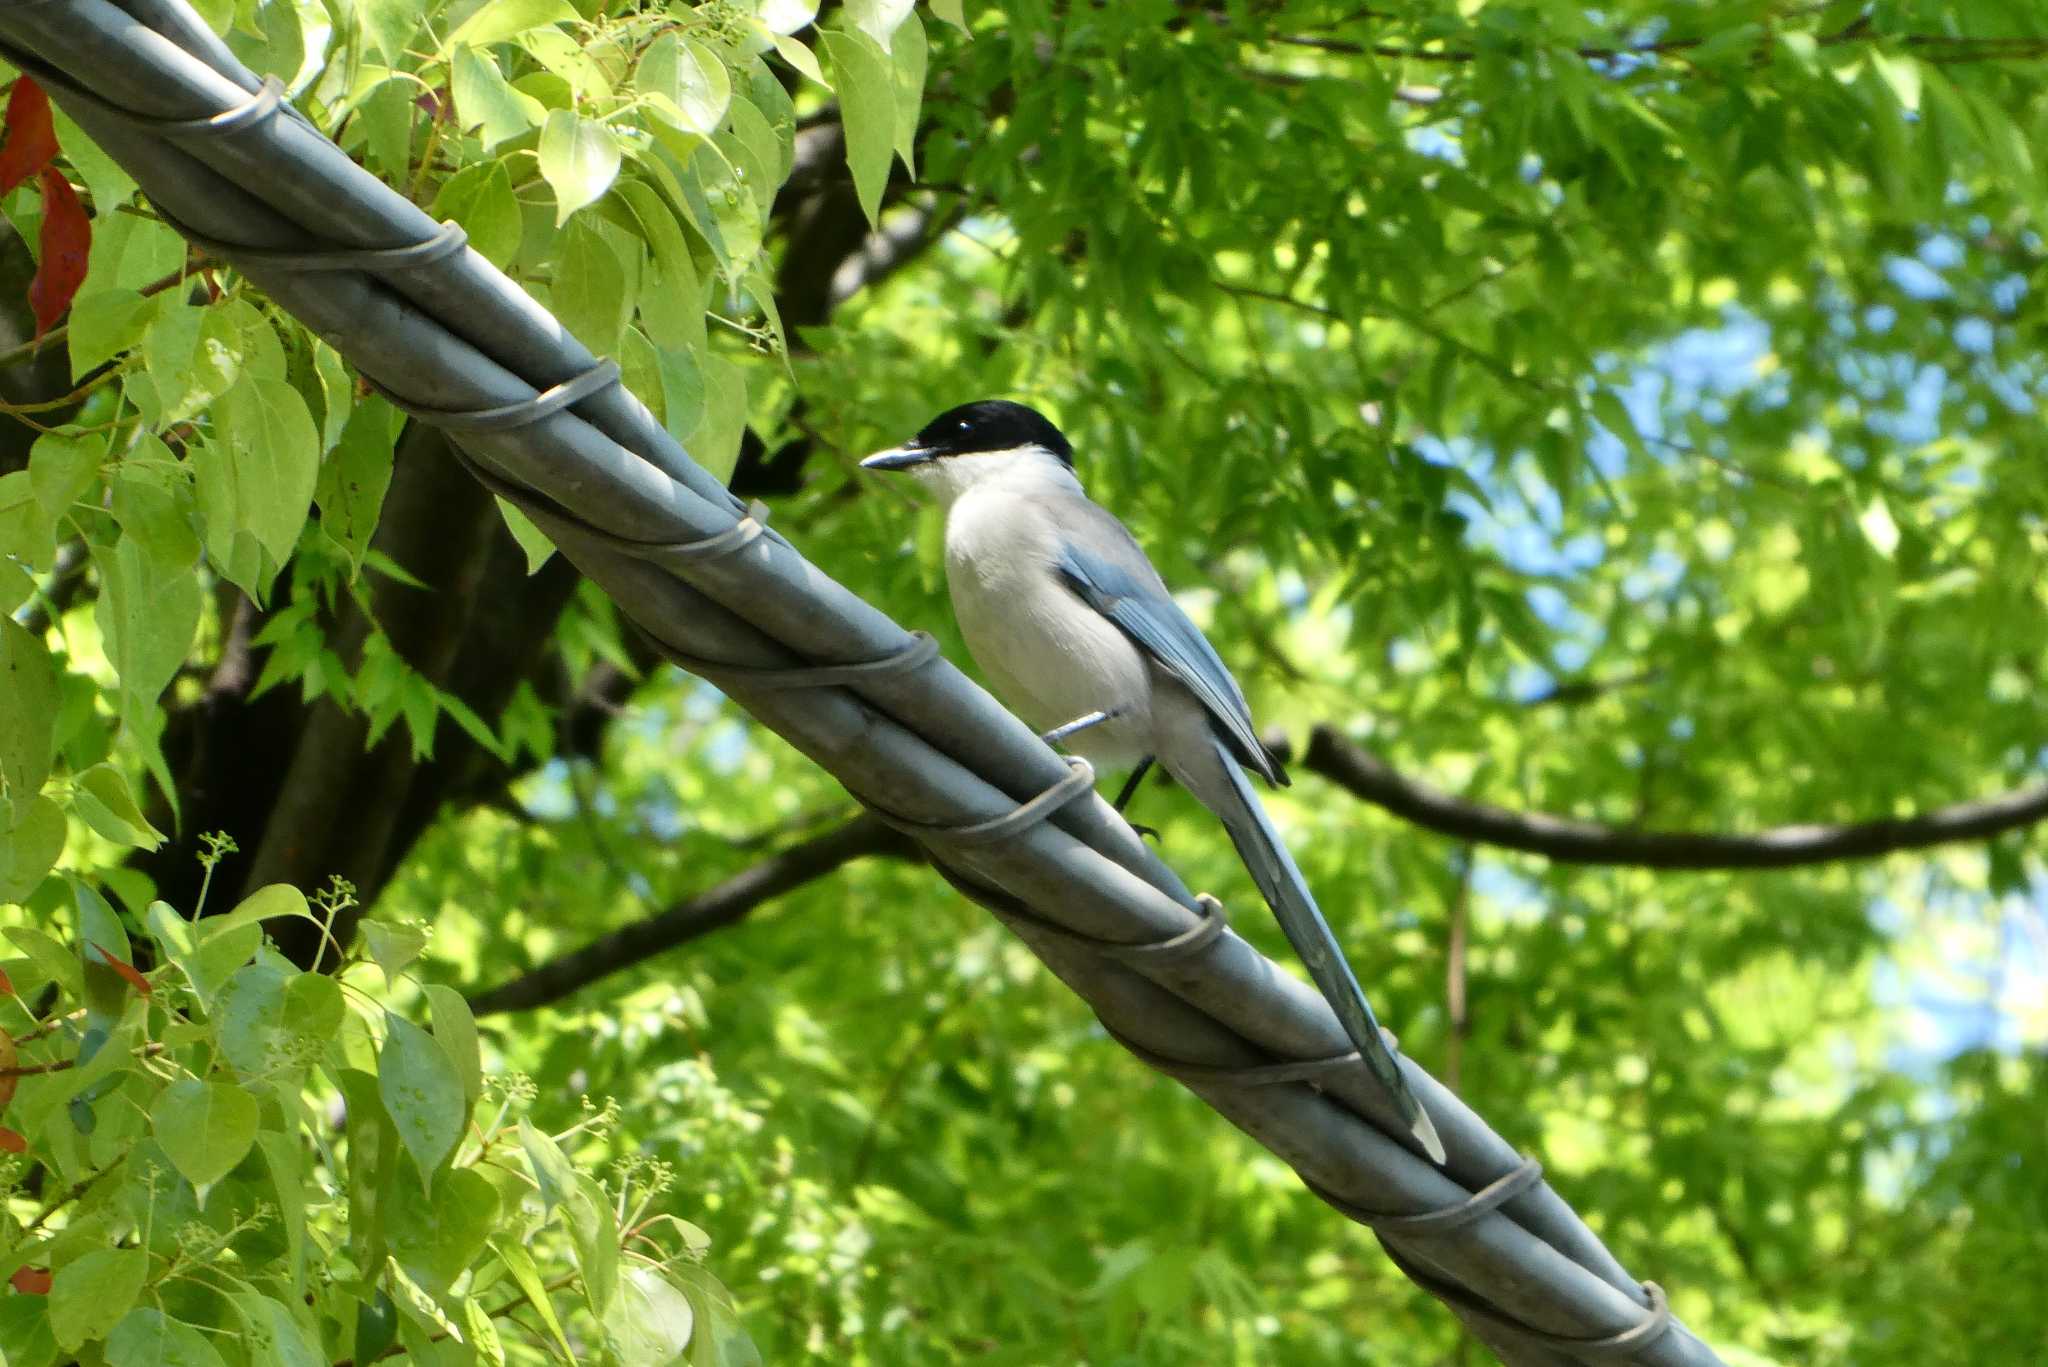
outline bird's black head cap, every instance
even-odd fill
[[[1035,445],[1043,448],[1071,467],[1073,463],[1071,444],[1052,422],[1031,407],[1004,400],[983,400],[952,408],[935,418],[916,434],[912,445],[935,456],[968,455]]]

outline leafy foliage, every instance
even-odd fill
[[[277,954],[263,932],[286,917],[329,929],[350,898],[339,886],[315,901],[275,884],[225,914],[195,923],[158,901],[141,914],[159,969],[139,973],[118,918],[90,887],[76,884],[71,947],[47,931],[18,925],[5,932],[22,955],[6,960],[4,1185],[10,1214],[0,1226],[0,1269],[17,1291],[0,1312],[0,1346],[21,1367],[76,1360],[221,1366],[372,1361],[400,1348],[418,1362],[576,1361],[577,1350],[626,1365],[756,1363],[725,1293],[700,1264],[706,1236],[675,1216],[649,1213],[671,1176],[658,1162],[614,1163],[607,1178],[577,1162],[618,1127],[617,1109],[590,1109],[557,1133],[539,1129],[526,1117],[537,1090],[525,1075],[479,1072],[475,1028],[459,996],[431,986],[432,1034],[386,1003],[418,1002],[417,980],[357,953],[329,973],[300,971]]]
[[[627,380],[700,461],[762,495],[812,558],[948,644],[934,515],[856,476],[852,461],[962,398],[1014,393],[1059,418],[1094,496],[1124,516],[1203,620],[1267,722],[1335,725],[1401,770],[1474,800],[1622,825],[1724,831],[1887,818],[2039,782],[2043,763],[2042,268],[2048,29],[2030,1],[1670,4],[952,4],[549,0],[216,2],[206,16],[322,129],[514,277]],[[387,1346],[429,1363],[463,1352],[747,1360],[701,1256],[706,1232],[749,1328],[773,1361],[1440,1362],[1459,1352],[1449,1320],[1270,1159],[1116,1050],[1025,954],[916,868],[866,858],[737,926],[555,1005],[469,1026],[473,996],[747,876],[845,814],[844,796],[700,685],[659,673],[595,595],[558,591],[546,540],[508,513],[502,574],[416,549],[463,535],[416,468],[439,457],[321,343],[175,235],[61,113],[45,135],[12,102],[0,170],[23,290],[88,209],[89,267],[62,320],[27,314],[0,376],[55,358],[64,374],[4,412],[39,428],[0,456],[0,853],[20,1066],[74,1065],[15,1080],[17,1290],[0,1301],[0,1344],[100,1341],[112,1363]],[[1306,775],[1274,808],[1403,1047],[1456,1085],[1731,1362],[2025,1361],[2044,1329],[2008,1271],[2043,1263],[2044,879],[2034,833],[1858,864],[1744,874],[1573,867],[1423,835]],[[310,925],[274,870],[325,825],[357,837],[302,883],[359,857],[381,910],[336,978],[262,945]],[[192,926],[158,900],[196,806],[248,785],[246,910]],[[1193,884],[1254,904],[1225,843],[1184,795],[1149,787],[1137,810]],[[637,1261],[604,1160],[670,1169],[662,1272]],[[490,654],[494,612],[556,624],[533,657]],[[394,850],[339,817],[404,810]],[[495,695],[464,674],[470,649],[517,680]],[[156,1182],[112,1178],[51,1204],[115,1159]],[[111,1242],[154,1199],[179,1217]],[[617,1097],[619,1123],[591,1125],[587,1094]]]

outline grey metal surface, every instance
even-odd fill
[[[596,361],[545,310],[473,251],[393,273],[299,270],[291,262],[352,249],[402,247],[434,236],[437,226],[295,116],[266,116],[224,133],[191,125],[246,106],[260,85],[178,0],[43,0],[0,6],[0,42],[41,75],[53,96],[177,222],[220,244],[249,278],[407,405],[460,413],[521,402],[590,370]],[[1152,1055],[1214,1071],[1185,1085],[1351,1211],[1409,1215],[1454,1207],[1522,1162],[1507,1142],[1411,1061],[1402,1061],[1451,1155],[1442,1171],[1392,1137],[1406,1131],[1362,1068],[1289,1084],[1232,1080],[1227,1070],[1342,1054],[1349,1044],[1321,997],[1226,931],[1202,955],[1137,963],[1087,946],[1155,942],[1192,931],[1201,915],[1189,890],[1100,798],[1086,798],[1003,843],[967,845],[925,837],[951,881],[996,913],[1123,1039]],[[514,489],[557,545],[643,628],[679,656],[763,667],[876,660],[906,648],[906,632],[771,532],[729,557],[693,558],[660,550],[732,528],[740,507],[621,386],[612,385],[533,425],[455,438],[485,479]],[[941,828],[991,820],[1060,782],[1063,761],[957,670],[942,661],[834,686],[784,690],[728,678],[726,692],[871,804],[910,822]],[[1720,1360],[1682,1325],[1619,1354],[1580,1342],[1626,1333],[1648,1315],[1648,1297],[1555,1192],[1540,1182],[1494,1210],[1446,1231],[1383,1230],[1380,1237],[1506,1362],[1536,1366],[1623,1361],[1690,1367]]]

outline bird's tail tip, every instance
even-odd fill
[[[1447,1163],[1447,1153],[1433,1123],[1425,1110],[1418,1105],[1415,1110],[1411,1126],[1411,1133],[1420,1144],[1429,1158],[1440,1168]]]

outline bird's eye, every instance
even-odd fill
[[[970,432],[971,428],[971,424],[968,420],[962,419],[956,423],[957,430],[962,433]]]

